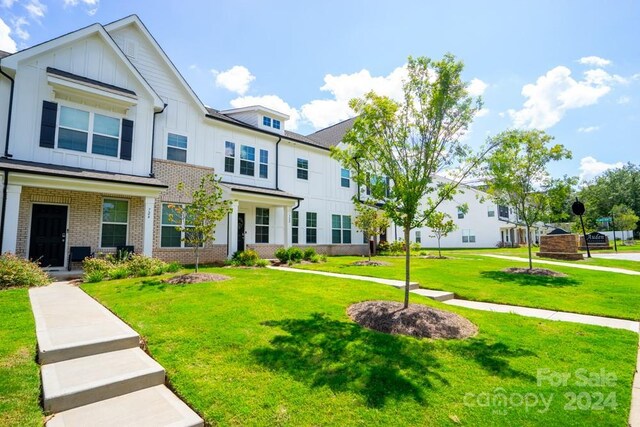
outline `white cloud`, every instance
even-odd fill
[[[64,0],[64,7],[74,7],[80,4],[82,4],[88,7],[86,11],[88,15],[93,16],[98,11],[99,0]]]
[[[14,31],[19,38],[23,40],[28,40],[30,36],[29,32],[24,29],[25,26],[29,25],[29,22],[23,17],[18,17],[12,21]]]
[[[228,70],[221,72],[216,70],[212,70],[215,77],[215,82],[218,87],[222,87],[232,92],[242,95],[248,91],[250,84],[255,78],[246,67],[237,65]]]
[[[581,182],[588,181],[594,178],[609,169],[620,168],[624,166],[623,162],[618,162],[611,164],[599,161],[593,157],[589,156],[581,159],[579,168],[580,172],[579,178]]]
[[[16,1],[17,0],[2,0],[1,3],[2,6],[6,8],[11,8]]]
[[[583,133],[590,133],[598,130],[601,128],[598,126],[589,126],[587,127],[581,127],[577,129],[578,132]]]
[[[631,100],[632,99],[628,96],[622,96],[618,98],[617,103],[620,104],[628,104]]]
[[[582,64],[592,66],[600,67],[604,67],[611,64],[611,61],[597,56],[586,56],[588,57],[583,57],[579,59],[579,63]]]
[[[0,50],[2,50],[11,53],[15,52],[17,49],[16,43],[11,37],[11,30],[9,26],[0,18]]]
[[[468,94],[474,97],[475,97],[483,95],[486,90],[488,86],[488,84],[477,78],[473,78],[470,82],[468,87],[467,88]]]
[[[491,111],[487,108],[482,108],[476,113],[475,118],[483,117],[489,114],[490,112]]]
[[[47,6],[43,4],[38,0],[30,0],[28,4],[24,6],[29,13],[32,19],[38,20],[44,17],[47,10]]]
[[[589,106],[597,103],[599,99],[611,91],[613,85],[628,82],[623,77],[610,74],[601,69],[596,69],[585,71],[583,80],[577,81],[571,75],[571,70],[564,66],[557,66],[538,78],[536,82],[523,86],[522,95],[527,98],[522,109],[508,111],[516,127],[522,127],[546,129],[555,125],[562,119],[567,110]]]
[[[289,119],[286,123],[286,129],[293,131],[297,129],[298,122],[300,119],[300,114],[298,110],[292,107],[286,102],[276,95],[267,95],[263,96],[245,96],[236,98],[230,101],[230,104],[235,108],[258,105],[266,107],[285,114],[289,115]]]

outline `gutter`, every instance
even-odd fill
[[[276,143],[276,152],[275,173],[275,186],[276,190],[280,190],[279,187],[279,143],[280,143],[282,139],[281,135],[279,138],[278,136],[278,140]]]
[[[9,148],[10,128],[11,128],[12,114],[14,91],[15,80],[9,75],[5,73],[2,69],[1,64],[1,59],[0,62],[0,73],[11,81],[10,88],[10,93],[8,109],[7,126],[5,145],[3,157],[9,158],[13,156],[8,152]],[[3,206],[3,213],[4,211],[4,204]]]
[[[154,176],[155,178],[153,167],[153,160],[155,141],[155,129],[156,119],[157,115],[163,113],[169,104],[165,103],[162,109],[162,110],[153,113],[152,132],[151,146],[150,167],[150,171],[149,176],[153,178]]]
[[[3,187],[2,198],[2,205],[0,213],[0,253],[3,253],[4,251],[2,246],[4,238],[5,221],[6,213],[7,190],[8,182],[8,177],[9,171],[6,169],[4,169]]]

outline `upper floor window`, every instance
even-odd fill
[[[457,215],[458,219],[463,219],[465,217],[465,213],[463,209],[458,208]]]
[[[273,129],[281,129],[281,121],[267,116],[263,116],[263,121],[262,119],[263,126],[275,128]]]
[[[102,215],[101,238],[101,248],[108,248],[126,245],[127,239],[128,217],[128,201],[117,199],[103,199]]]
[[[234,173],[235,169],[235,143],[226,140],[225,145],[225,153],[224,168],[225,172]]]
[[[169,133],[167,143],[167,160],[172,160],[182,162],[186,162],[187,152],[187,145],[188,141],[186,136],[177,134]]]
[[[351,187],[350,186],[350,171],[347,169],[342,168],[341,171],[341,186],[347,188]]]
[[[298,158],[297,161],[297,178],[299,179],[308,180],[308,160],[300,158]]]
[[[493,205],[489,205],[487,209],[489,210],[487,212],[488,216],[489,217],[495,217],[495,206]]]
[[[253,176],[255,175],[255,148],[253,147],[243,145],[241,146],[240,167],[240,174],[244,175]]]
[[[275,129],[279,129],[281,128],[281,124],[280,120],[274,119],[272,121],[272,127]]]
[[[256,210],[256,243],[269,243],[269,208],[262,208],[258,207]]]
[[[332,243],[336,243],[351,244],[351,217],[347,215],[332,215]]]
[[[260,152],[259,178],[268,178],[268,151],[266,150],[261,149]]]
[[[266,116],[263,116],[263,125],[266,126],[271,127],[271,118]]]
[[[114,157],[118,156],[120,137],[120,119],[65,106],[61,106],[58,133],[58,148],[67,149],[76,151],[87,152]]]
[[[509,218],[509,208],[506,206],[498,206],[498,216],[501,218]]]

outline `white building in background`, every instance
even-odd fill
[[[189,202],[189,198],[176,189],[179,182],[195,186],[203,175],[214,172],[224,181],[225,197],[232,200],[233,211],[217,228],[215,244],[203,249],[202,259],[206,262],[226,259],[236,251],[251,247],[267,258],[280,246],[312,246],[324,254],[364,254],[368,250],[363,236],[353,225],[354,211],[352,199],[358,191],[348,172],[329,156],[330,147],[339,143],[352,124],[352,119],[307,136],[287,131],[288,115],[260,106],[221,111],[205,107],[137,16],[133,15],[106,25],[95,24],[13,54],[0,52],[0,133],[6,140],[0,160],[1,201],[0,226],[2,250],[41,260],[44,266],[69,267],[75,253],[108,251],[127,246],[138,252],[170,260],[192,262],[193,253],[169,219],[172,206]],[[518,242],[524,237],[519,228],[508,222],[512,215],[477,197],[479,191],[469,188],[441,208],[453,217],[460,228],[442,241],[444,247],[494,247],[499,241]],[[427,229],[414,230],[411,238],[425,246],[436,246]],[[458,218],[457,206],[466,202],[470,211]],[[388,241],[397,238],[393,227],[385,234]]]

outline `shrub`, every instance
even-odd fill
[[[391,254],[396,254],[401,253],[405,251],[405,248],[404,241],[395,241],[389,244],[389,252],[393,253]]]
[[[108,258],[85,258],[82,263],[85,275],[93,273],[98,272],[102,273],[103,277],[108,275],[108,272],[114,267],[114,263]]]
[[[289,259],[289,253],[287,249],[283,248],[278,248],[275,252],[275,257],[282,263],[286,263]]]
[[[105,278],[106,274],[105,272],[96,270],[88,273],[86,271],[84,274],[83,279],[85,282],[94,283],[102,281]]]
[[[416,242],[414,242],[410,244],[410,249],[412,252],[416,252],[420,251],[421,247],[421,244]]]
[[[315,254],[311,257],[310,257],[309,261],[313,263],[319,263],[321,260],[321,256],[317,254]]]
[[[122,279],[128,277],[130,274],[129,270],[126,267],[122,266],[115,266],[108,271],[108,275],[109,279],[113,280]]]
[[[182,265],[180,263],[176,262],[172,262],[168,264],[166,271],[172,273],[174,273],[179,271],[182,269]]]
[[[137,277],[143,277],[151,275],[157,275],[162,274],[167,271],[168,264],[158,259],[138,254],[133,254],[130,258],[123,263],[129,271],[132,276]]]
[[[254,250],[249,249],[244,251],[234,253],[230,264],[236,266],[258,266],[262,267],[267,265],[266,264],[260,265],[261,260],[258,253]]]
[[[256,262],[256,266],[259,267],[265,267],[270,264],[269,263],[266,259],[258,259]]]
[[[320,254],[320,261],[323,262],[327,262],[328,258],[327,255],[322,254],[321,256]]]
[[[297,263],[300,262],[303,258],[303,252],[300,248],[294,247],[290,247],[288,250],[288,255],[289,260],[295,262],[293,263]]]
[[[308,248],[304,250],[303,255],[303,259],[307,261],[311,261],[313,257],[317,255],[316,250],[312,248]]]
[[[37,262],[21,258],[11,253],[5,253],[0,256],[0,289],[9,287],[30,286],[39,286],[48,284],[51,281],[47,273],[42,270]]]
[[[382,253],[386,253],[389,252],[390,248],[390,245],[388,241],[383,240],[378,243],[377,248],[378,252]]]

